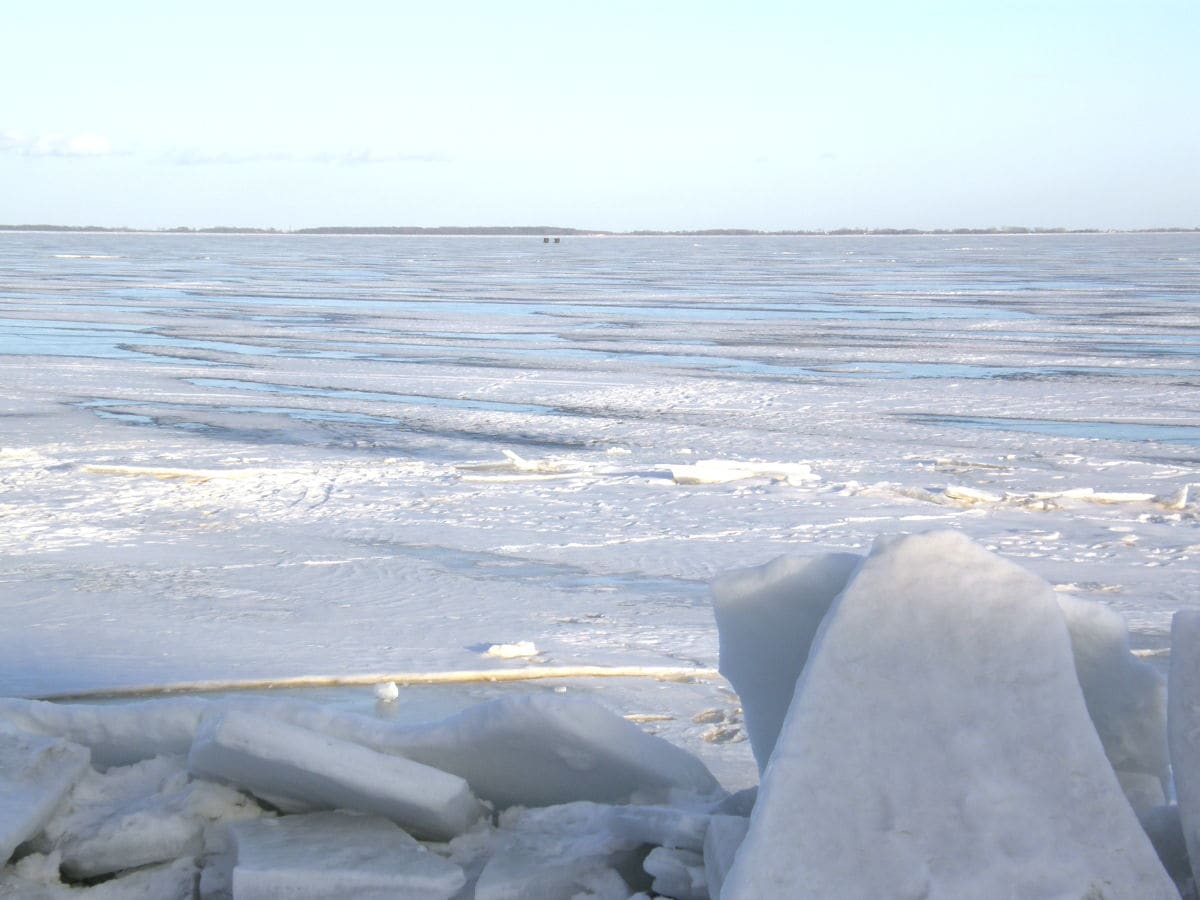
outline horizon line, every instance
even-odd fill
[[[930,228],[906,227],[841,227],[830,229],[780,229],[772,230],[741,228],[663,229],[611,230],[542,225],[410,226],[358,226],[342,225],[284,229],[247,226],[181,226],[149,228],[127,226],[31,224],[0,224],[0,232],[141,234],[347,235],[380,236],[614,236],[868,236],[1015,235],[1200,233],[1200,226],[1160,226],[1140,228],[1118,228],[1043,226],[1005,226]]]

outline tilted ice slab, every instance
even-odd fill
[[[763,565],[728,572],[713,581],[714,611],[720,634],[720,669],[739,694],[751,743],[760,771],[766,767],[814,637],[828,609],[864,558],[855,554],[835,553],[812,557],[782,556]],[[1162,785],[1168,777],[1165,684],[1158,672],[1130,652],[1128,630],[1122,616],[1101,604],[1055,593],[1070,635],[1076,671],[1090,715],[1111,763],[1121,777],[1132,800],[1147,796],[1148,802],[1134,804],[1143,809],[1163,802]]]
[[[1200,610],[1175,612],[1172,623],[1169,681],[1169,732],[1170,754],[1179,814],[1188,853],[1194,871],[1200,871]]]
[[[189,768],[195,775],[221,780],[246,789],[290,811],[343,808],[384,815],[423,839],[446,840],[467,830],[483,812],[464,779],[417,762],[376,752],[362,746],[262,716],[231,710],[204,723],[188,757]]]
[[[663,794],[675,788],[707,795],[720,787],[703,762],[689,752],[648,733],[588,698],[540,694],[508,697],[473,706],[440,722],[409,726],[397,726],[311,704],[256,700],[251,707],[296,725],[419,762],[465,778],[476,795],[500,807],[513,805],[542,806],[582,800],[617,803],[635,794]]]
[[[720,670],[739,694],[750,741],[760,772],[765,769],[794,693],[795,685],[808,656],[813,637],[833,601],[862,559],[857,554],[833,553],[814,557],[782,556],[763,565],[727,573],[713,580],[714,611],[720,639]]]
[[[85,748],[60,739],[0,730],[0,865],[8,861],[16,847],[34,836],[41,830],[72,787],[89,769],[89,753]]]
[[[230,827],[236,860],[232,875],[232,893],[237,900],[315,900],[336,897],[352,897],[361,900],[442,900],[454,896],[466,883],[462,868],[432,853],[387,819],[339,812],[324,812],[239,823]]]
[[[1112,773],[1084,704],[1060,607],[1043,580],[987,552],[957,532],[936,533],[880,540],[830,610],[816,639],[762,784],[749,831],[722,890],[722,898],[928,898],[1093,897],[1174,900],[1178,895]]]

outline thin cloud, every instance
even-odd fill
[[[297,161],[297,157],[289,153],[277,152],[238,153],[216,152],[189,149],[168,152],[164,158],[167,162],[179,165],[188,166],[223,165],[237,165],[266,162],[288,162]]]
[[[169,163],[186,166],[237,165],[257,163],[309,163],[352,166],[391,163],[428,163],[449,161],[450,157],[445,154],[384,151],[367,149],[309,154],[299,154],[287,152],[259,152],[243,153],[215,152],[191,149],[168,152],[163,159]]]
[[[16,131],[6,130],[0,132],[0,153],[29,157],[102,157],[118,155],[107,137],[93,132],[87,132],[70,135],[51,134],[31,135]]]

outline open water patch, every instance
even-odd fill
[[[1121,441],[1152,442],[1200,446],[1200,426],[1165,423],[1103,421],[1097,420],[1067,420],[1032,418],[968,416],[944,414],[905,414],[903,418],[919,424],[942,425],[990,430],[1024,432],[1060,437]]]

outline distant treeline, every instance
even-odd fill
[[[771,231],[736,228],[668,231],[656,230],[611,231],[543,226],[332,226],[286,230],[229,226],[147,229],[101,226],[72,226],[41,224],[0,225],[0,232],[139,233],[162,234],[328,235],[467,236],[838,236],[873,235],[995,235],[1186,233],[1200,232],[1200,227],[1168,227],[1135,229],[1053,228],[1015,226],[980,228],[924,229],[912,228],[840,228],[828,230],[779,230]]]

